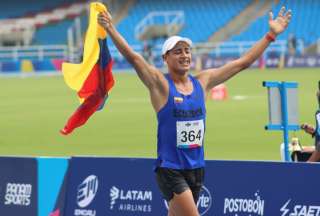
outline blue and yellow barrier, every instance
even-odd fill
[[[30,73],[49,72],[56,72],[61,71],[61,66],[63,59],[50,59],[36,60],[22,59],[24,60],[14,61],[4,61],[0,62],[1,65],[0,70],[0,74],[15,73],[22,73],[26,74]]]

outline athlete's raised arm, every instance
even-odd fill
[[[111,38],[115,45],[119,51],[127,60],[134,68],[137,73],[139,77],[145,85],[149,90],[152,104],[156,111],[160,109],[165,102],[168,94],[168,85],[166,80],[164,76],[161,71],[156,68],[152,65],[147,62],[141,55],[133,50],[128,43],[116,29],[112,22],[112,18],[109,12],[104,13],[100,13],[98,16],[98,22],[107,32]]]
[[[214,68],[202,71],[198,76],[198,78],[207,93],[215,86],[229,79],[235,75],[239,72],[249,67],[253,62],[259,58],[272,41],[274,41],[277,35],[283,32],[287,27],[290,21],[291,17],[291,9],[286,12],[284,7],[282,7],[276,19],[273,19],[273,15],[270,11],[269,18],[269,32],[251,48],[248,52],[238,59],[228,63],[220,68]]]

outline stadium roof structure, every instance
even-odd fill
[[[144,18],[139,22],[135,29],[135,37],[139,40],[143,41],[148,40],[175,35],[181,30],[184,24],[184,12],[182,11],[152,11]]]

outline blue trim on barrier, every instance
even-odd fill
[[[298,88],[298,83],[294,82],[283,82],[282,85],[286,88]]]
[[[285,82],[269,81],[263,81],[263,87],[267,87],[270,88],[275,87],[279,87],[283,85],[286,88],[296,88],[298,87],[298,83],[294,82]]]
[[[283,130],[283,126],[281,125],[274,125],[268,124],[270,125],[266,125],[265,128],[267,130]],[[288,125],[288,129],[291,130],[299,130],[300,128],[300,126],[298,125]]]
[[[283,82],[280,86],[281,104],[282,121],[283,129],[283,136],[285,148],[285,161],[291,161],[291,159],[289,153],[289,135],[288,122],[288,118],[287,99],[287,93],[286,86]]]
[[[37,158],[38,164],[38,188],[39,186],[38,195],[39,199],[38,204],[38,216],[47,216],[53,211],[58,198],[60,189],[62,185],[68,166],[68,158]]]
[[[265,128],[267,130],[282,130],[283,128],[283,126],[281,125],[274,125],[268,124],[270,125],[266,125]]]
[[[280,82],[272,81],[263,81],[263,87],[269,87],[267,88],[274,87],[278,87],[282,84]]]

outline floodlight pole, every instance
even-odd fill
[[[289,162],[291,160],[289,152],[289,133],[290,129],[295,131],[300,129],[298,124],[289,124],[288,117],[288,100],[287,89],[290,88],[297,88],[298,84],[295,82],[270,82],[264,81],[262,86],[269,88],[278,88],[279,92],[280,92],[281,112],[281,122],[280,124],[270,123],[266,126],[265,127],[266,130],[283,130],[284,150],[285,161]],[[271,111],[269,115],[272,115]]]

